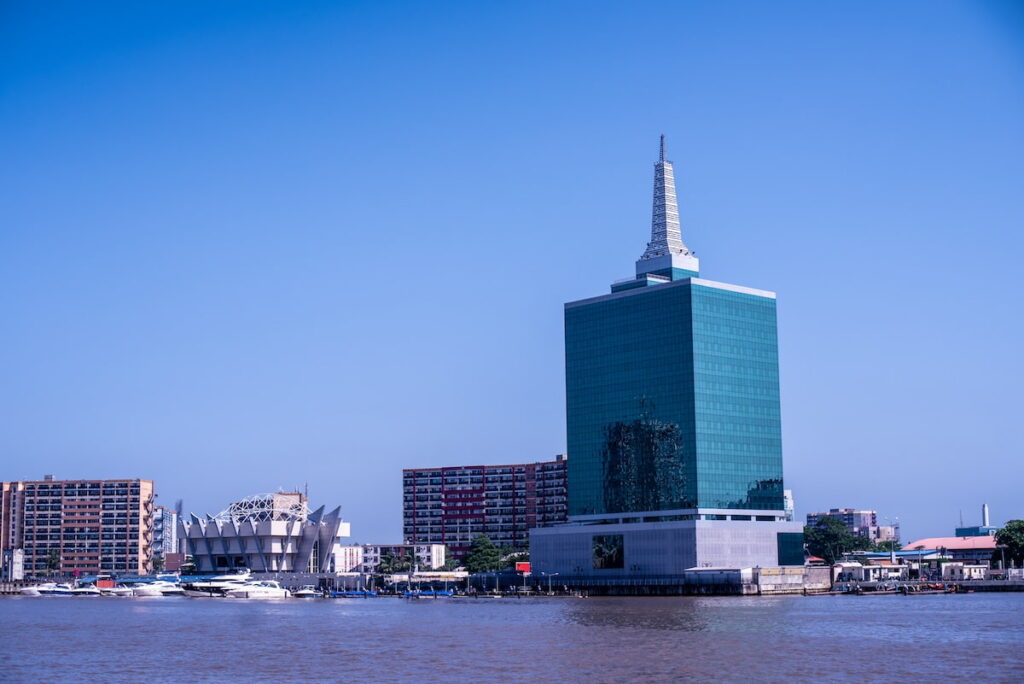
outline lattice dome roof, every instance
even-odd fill
[[[304,497],[297,493],[267,493],[253,495],[232,503],[228,508],[218,514],[215,518],[220,521],[240,522],[246,520],[250,520],[254,522],[275,521],[305,521],[308,517],[310,510]]]

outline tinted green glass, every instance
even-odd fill
[[[592,537],[592,557],[594,569],[622,569],[624,565],[624,535],[596,535]]]
[[[775,299],[684,282],[649,287],[565,307],[566,364],[570,515],[700,507],[782,509],[782,474]]]
[[[778,533],[777,537],[778,557],[778,563],[783,566],[787,565],[800,566],[804,565],[805,561],[803,543],[804,545],[804,537],[803,533]]]

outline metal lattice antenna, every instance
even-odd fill
[[[659,162],[665,162],[665,135],[661,133],[660,138],[660,147]]]

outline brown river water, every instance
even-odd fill
[[[898,596],[456,599],[362,599],[246,601],[233,599],[22,597],[0,598],[0,681],[7,682],[555,682],[778,682],[971,681],[1024,682],[1024,593]]]

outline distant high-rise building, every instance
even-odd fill
[[[458,561],[463,560],[473,538],[483,535],[491,539],[496,545],[510,547],[526,547],[529,529],[561,523],[566,520],[567,493],[566,488],[566,461],[563,455],[552,461],[506,465],[479,465],[405,469],[403,473],[403,536],[407,544],[442,543],[448,548],[450,556]]]
[[[152,551],[154,516],[154,489],[152,480],[135,479],[119,480],[56,480],[48,476],[42,480],[3,482],[0,503],[0,550],[23,549],[24,574],[96,574],[101,573],[144,574],[152,571]]]
[[[673,167],[665,156],[664,137],[655,167],[651,239],[636,265],[634,278],[612,284],[611,293],[565,304],[566,407],[569,468],[569,525],[531,532],[531,557],[534,568],[604,585],[637,577],[675,575],[697,566],[736,567],[803,564],[801,526],[785,521],[775,293],[699,278],[699,261],[682,239]]]
[[[823,517],[830,517],[841,521],[851,533],[868,539],[875,543],[899,539],[899,529],[898,524],[890,525],[878,525],[878,516],[875,510],[860,510],[848,508],[832,508],[829,512],[809,513],[806,518],[808,526],[815,526]]]

